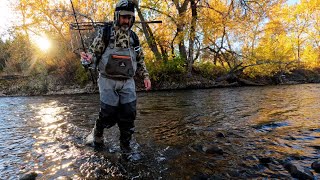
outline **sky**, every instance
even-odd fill
[[[287,3],[287,4],[292,5],[298,3],[299,0],[288,0]]]
[[[15,17],[14,19],[14,14],[11,9],[10,6],[10,4],[14,2],[13,0],[0,0],[0,33],[2,40],[3,38],[3,33],[5,33],[7,29],[13,25],[14,23]]]

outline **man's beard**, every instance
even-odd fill
[[[130,28],[129,24],[124,24],[120,26],[120,29],[124,31],[128,31]]]

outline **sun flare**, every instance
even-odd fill
[[[35,41],[36,45],[43,51],[47,51],[51,46],[51,44],[47,37],[44,36],[40,36],[36,38]]]

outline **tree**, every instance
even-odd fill
[[[27,36],[21,34],[17,34],[10,43],[9,47],[6,47],[6,53],[5,67],[4,71],[8,74],[18,73],[19,74],[25,74],[29,68],[32,57],[32,54],[33,50],[30,44],[30,42]]]
[[[9,50],[9,46],[10,48],[11,44],[9,40],[4,41],[0,39],[0,53],[1,51],[0,58],[0,71],[3,71],[4,67],[5,69],[6,63],[10,57]]]

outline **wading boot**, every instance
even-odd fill
[[[96,126],[95,126],[90,134],[87,136],[85,144],[87,145],[96,146],[103,146],[104,143],[103,138],[103,130],[102,132],[97,130]]]
[[[126,161],[130,161],[130,157],[131,157],[132,150],[130,146],[130,142],[128,142],[120,141],[121,155],[122,160]]]
[[[128,142],[124,142],[120,141],[120,147],[122,152],[125,153],[130,153],[132,150],[130,146],[130,142],[126,141]]]
[[[142,154],[134,149],[134,151],[130,146],[130,142],[126,141],[128,142],[120,142],[121,154],[122,160],[127,161],[135,162],[141,160],[142,158]]]
[[[125,153],[130,153],[132,149],[131,150],[130,143],[132,136],[133,132],[130,128],[129,130],[120,129],[120,139],[119,137],[120,143],[120,147],[122,152]]]

